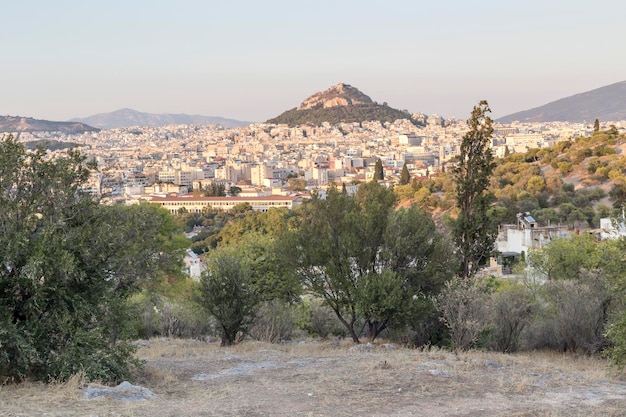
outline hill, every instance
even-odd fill
[[[79,121],[103,129],[111,129],[125,127],[142,126],[157,127],[169,125],[189,124],[196,125],[219,125],[225,128],[232,128],[249,125],[252,122],[241,121],[219,117],[197,115],[177,114],[168,114],[170,113],[159,114],[145,113],[126,108],[108,113],[102,113],[83,118],[75,118],[71,121]]]
[[[508,123],[515,121],[526,122],[551,122],[555,121],[574,122],[593,122],[596,118],[602,121],[615,121],[626,120],[626,80],[617,83],[554,101],[539,107],[505,116],[496,120],[497,122]]]
[[[407,112],[392,108],[385,103],[381,105],[377,103],[356,88],[344,83],[340,83],[324,91],[316,93],[304,100],[299,107],[284,112],[278,116],[267,121],[267,123],[280,124],[286,124],[292,127],[305,124],[319,124],[326,122],[333,124],[342,122],[347,123],[369,121],[392,122],[398,119],[411,119],[411,115]]]
[[[101,130],[86,124],[74,121],[75,122],[67,122],[51,121],[34,119],[29,117],[13,116],[0,116],[0,132],[5,133],[18,132],[39,132],[43,131],[52,132],[59,132],[67,134],[76,134]]]

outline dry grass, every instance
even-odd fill
[[[414,350],[376,346],[355,348],[347,341],[276,345],[249,342],[230,348],[189,340],[153,340],[138,352],[139,357],[146,360],[146,368],[130,382],[149,388],[158,395],[157,399],[131,403],[118,402],[110,398],[83,400],[81,391],[85,381],[79,376],[63,384],[29,384],[0,386],[0,416],[349,416],[404,416],[417,415],[440,416],[619,416],[626,414],[626,385],[623,376],[606,374],[606,361],[596,358],[567,356],[554,353],[537,353],[512,355],[478,352],[456,354],[439,350]]]

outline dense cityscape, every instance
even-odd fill
[[[391,184],[398,181],[402,168],[406,165],[412,177],[419,178],[438,173],[443,165],[458,153],[462,137],[467,130],[466,120],[445,120],[440,117],[415,114],[412,118],[425,121],[424,126],[419,126],[406,119],[392,123],[368,122],[346,124],[290,127],[284,125],[254,124],[243,128],[225,129],[215,125],[203,126],[128,127],[74,135],[62,135],[52,132],[19,133],[21,142],[45,139],[53,139],[80,144],[82,153],[97,162],[98,168],[91,179],[92,192],[106,201],[132,202],[152,196],[183,195],[211,184],[223,184],[228,192],[231,186],[242,188],[238,195],[246,197],[290,194],[297,190],[290,189],[288,179],[294,177],[304,179],[306,191],[325,186],[330,182],[350,184],[372,180],[376,160],[380,158],[384,167],[386,180]],[[523,153],[532,148],[544,148],[572,138],[589,136],[593,131],[593,123],[544,123],[496,125],[491,145],[495,156],[501,157],[508,153]],[[620,123],[602,123],[603,129],[612,124],[624,131]]]

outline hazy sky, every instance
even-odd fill
[[[300,104],[307,96],[341,82],[355,86],[376,101],[400,109],[465,119],[480,99],[488,100],[495,118],[617,82],[626,80],[626,2],[622,0],[441,0],[437,1],[267,0],[181,0],[175,1],[147,0],[68,1],[22,0],[2,4],[0,39],[0,115],[17,115],[53,120],[66,120],[126,108],[153,113],[183,113],[225,117],[250,121],[264,121]]]

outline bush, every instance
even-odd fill
[[[285,302],[276,300],[276,301],[267,302],[263,303],[257,313],[257,317],[253,325],[250,329],[249,334],[253,339],[272,343],[291,339],[297,329],[295,307]]]
[[[573,171],[573,166],[572,162],[568,161],[561,161],[563,162],[558,162],[557,166],[560,172],[565,175]]]
[[[322,303],[318,298],[306,298],[297,306],[298,312],[298,327],[303,330],[312,337],[317,337],[325,339],[330,336],[347,337],[347,332],[345,327],[341,324],[333,311]]]
[[[493,327],[493,334],[496,350],[503,352],[515,352],[519,350],[521,334],[530,322],[535,308],[531,290],[528,288],[519,284],[514,284],[507,286],[491,295],[491,312],[492,316],[491,320]]]
[[[259,296],[253,289],[251,285],[251,272],[247,264],[241,260],[236,251],[226,248],[212,252],[207,265],[207,270],[201,278],[199,300],[200,306],[216,319],[222,340],[222,346],[229,346],[238,342],[246,335],[256,316],[256,310],[259,303]]]
[[[446,283],[446,287],[435,300],[436,307],[441,313],[443,321],[448,329],[452,344],[454,349],[466,350],[474,346],[483,332],[488,326],[488,314],[489,310],[488,295],[478,284],[469,280],[456,279]]]
[[[161,295],[144,292],[132,298],[129,302],[127,308],[132,312],[131,331],[130,336],[134,338],[142,338],[147,339],[155,336],[186,338],[200,338],[208,334],[213,334],[215,330],[211,319],[206,313],[190,302],[178,301]]]
[[[608,317],[610,298],[604,280],[596,270],[583,270],[578,279],[562,280],[554,280],[545,283],[540,293],[545,303],[540,313],[539,320],[529,343],[531,349],[536,349],[548,347],[564,351],[569,351],[583,353],[595,353],[600,351],[608,345],[605,336],[605,327]]]
[[[125,341],[112,346],[107,342],[86,332],[77,332],[69,343],[67,347],[57,354],[53,352],[49,357],[46,366],[50,372],[49,380],[67,380],[72,376],[78,374],[84,375],[86,379],[94,381],[115,382],[125,379],[134,371],[142,366],[143,362],[133,357],[135,348]]]

